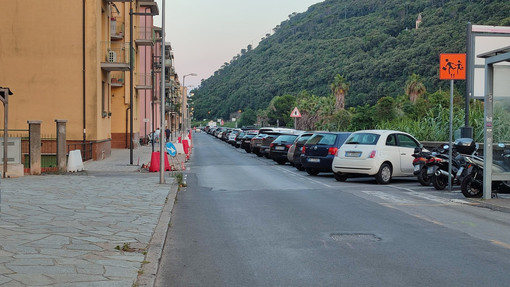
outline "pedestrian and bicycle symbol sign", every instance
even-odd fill
[[[296,118],[301,117],[301,115],[297,107],[295,107],[293,111],[291,113],[290,117],[292,117]]]
[[[440,71],[439,75],[441,80],[466,80],[466,54],[440,54]]]
[[[173,143],[169,142],[165,144],[167,145],[166,146],[167,152],[170,156],[175,157],[177,152],[177,150]]]

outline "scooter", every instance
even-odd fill
[[[463,195],[467,198],[481,198],[483,195],[483,176],[484,158],[475,155],[473,155],[465,158],[468,163],[467,168],[467,174],[461,182],[461,190]],[[504,150],[499,159],[494,160],[493,163],[492,170],[497,173],[510,172],[510,150]],[[510,181],[492,181],[491,186],[494,194],[501,193],[510,193]],[[505,144],[497,144],[501,148],[505,148]]]

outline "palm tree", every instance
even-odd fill
[[[334,79],[333,83],[330,86],[331,89],[335,97],[336,102],[335,103],[335,110],[343,110],[345,107],[345,97],[349,89],[349,85],[346,81],[341,75],[337,74]]]
[[[417,75],[413,73],[408,79],[406,83],[405,90],[406,95],[408,95],[411,102],[416,103],[416,100],[424,94],[425,94],[426,90],[426,89],[420,77]]]

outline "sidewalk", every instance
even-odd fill
[[[177,191],[177,187],[170,172],[165,172],[166,184],[159,184],[159,172],[153,173],[142,171],[136,164],[147,164],[150,160],[151,146],[134,149],[134,165],[129,165],[129,150],[113,150],[111,156],[105,160],[85,162],[85,171],[71,174],[31,176],[1,180],[0,225],[0,286],[69,286],[73,287],[90,286],[152,286],[163,245]]]

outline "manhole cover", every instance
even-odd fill
[[[330,235],[333,240],[340,242],[374,242],[381,241],[382,239],[374,234],[366,233],[333,233]]]

